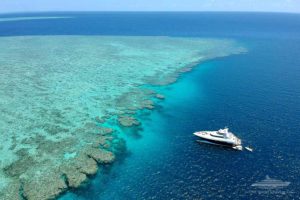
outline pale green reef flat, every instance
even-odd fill
[[[188,38],[156,37],[123,37],[89,36],[26,36],[24,37],[0,37],[0,176],[0,199],[30,199],[39,200],[53,198],[70,188],[77,188],[98,170],[102,165],[111,163],[115,158],[115,152],[124,145],[124,141],[118,136],[120,129],[114,131],[114,127],[139,126],[139,121],[134,117],[137,111],[143,109],[154,109],[153,99],[159,99],[163,97],[152,90],[141,87],[147,84],[162,85],[175,81],[179,73],[189,70],[197,63],[210,59],[245,52],[244,48],[234,41],[230,40],[223,40]]]

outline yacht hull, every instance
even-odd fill
[[[213,144],[218,145],[230,147],[233,147],[237,145],[234,145],[234,144],[221,141],[212,140],[204,138],[199,138],[199,141],[205,143]]]

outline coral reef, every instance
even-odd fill
[[[156,94],[156,96],[155,97],[159,99],[165,99],[164,95],[160,94]]]
[[[140,125],[140,121],[139,123],[134,117],[130,116],[119,116],[118,120],[121,125],[127,127],[133,126],[137,126]]]
[[[51,173],[46,175],[44,174],[39,176],[35,174],[35,176],[21,180],[22,188],[22,195],[25,199],[34,200],[49,199],[53,199],[66,190],[68,187],[64,179],[60,174],[53,172]]]
[[[144,109],[154,109],[154,99],[164,99],[163,95],[157,94],[155,90],[148,89],[146,85],[164,85],[175,81],[180,73],[189,70],[194,64],[208,59],[242,52],[244,49],[232,40],[217,40],[190,38],[152,37],[61,36],[22,36],[18,37],[0,37],[0,44],[0,156],[0,199],[14,200],[21,199],[36,200],[53,199],[66,190],[79,187],[102,166],[112,163],[115,159],[116,155],[127,149],[124,140],[118,138],[118,131],[126,130],[119,127],[137,127],[140,123],[136,117],[139,110]]]

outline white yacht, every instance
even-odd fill
[[[199,143],[200,142],[208,143],[212,144],[224,146],[227,146],[237,150],[242,150],[243,148],[241,142],[242,141],[238,138],[231,132],[229,130],[226,126],[224,129],[221,129],[217,131],[201,131],[193,133],[196,136],[200,137]]]

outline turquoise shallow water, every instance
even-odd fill
[[[214,60],[201,64],[192,71],[182,75],[178,82],[166,87],[156,87],[157,91],[165,95],[166,99],[162,101],[157,101],[156,110],[143,112],[137,117],[143,122],[138,130],[125,130],[122,136],[126,141],[127,150],[122,149],[115,163],[110,167],[104,168],[92,179],[91,184],[78,190],[67,193],[60,198],[64,200],[109,199],[251,199],[298,199],[300,195],[298,190],[300,183],[299,137],[300,95],[299,24],[299,15],[289,14],[227,13],[119,13],[93,14],[73,13],[74,18],[51,21],[43,20],[3,23],[1,35],[133,35],[201,36],[234,39],[243,44],[249,50],[246,54],[227,57]],[[246,144],[253,146],[255,152],[239,152],[196,143],[191,133],[197,130],[209,129],[214,130],[228,125]],[[264,179],[266,175],[290,183],[289,187],[276,190],[261,190],[250,185]],[[59,28],[63,23],[64,29]],[[55,16],[64,15],[55,13]]]

